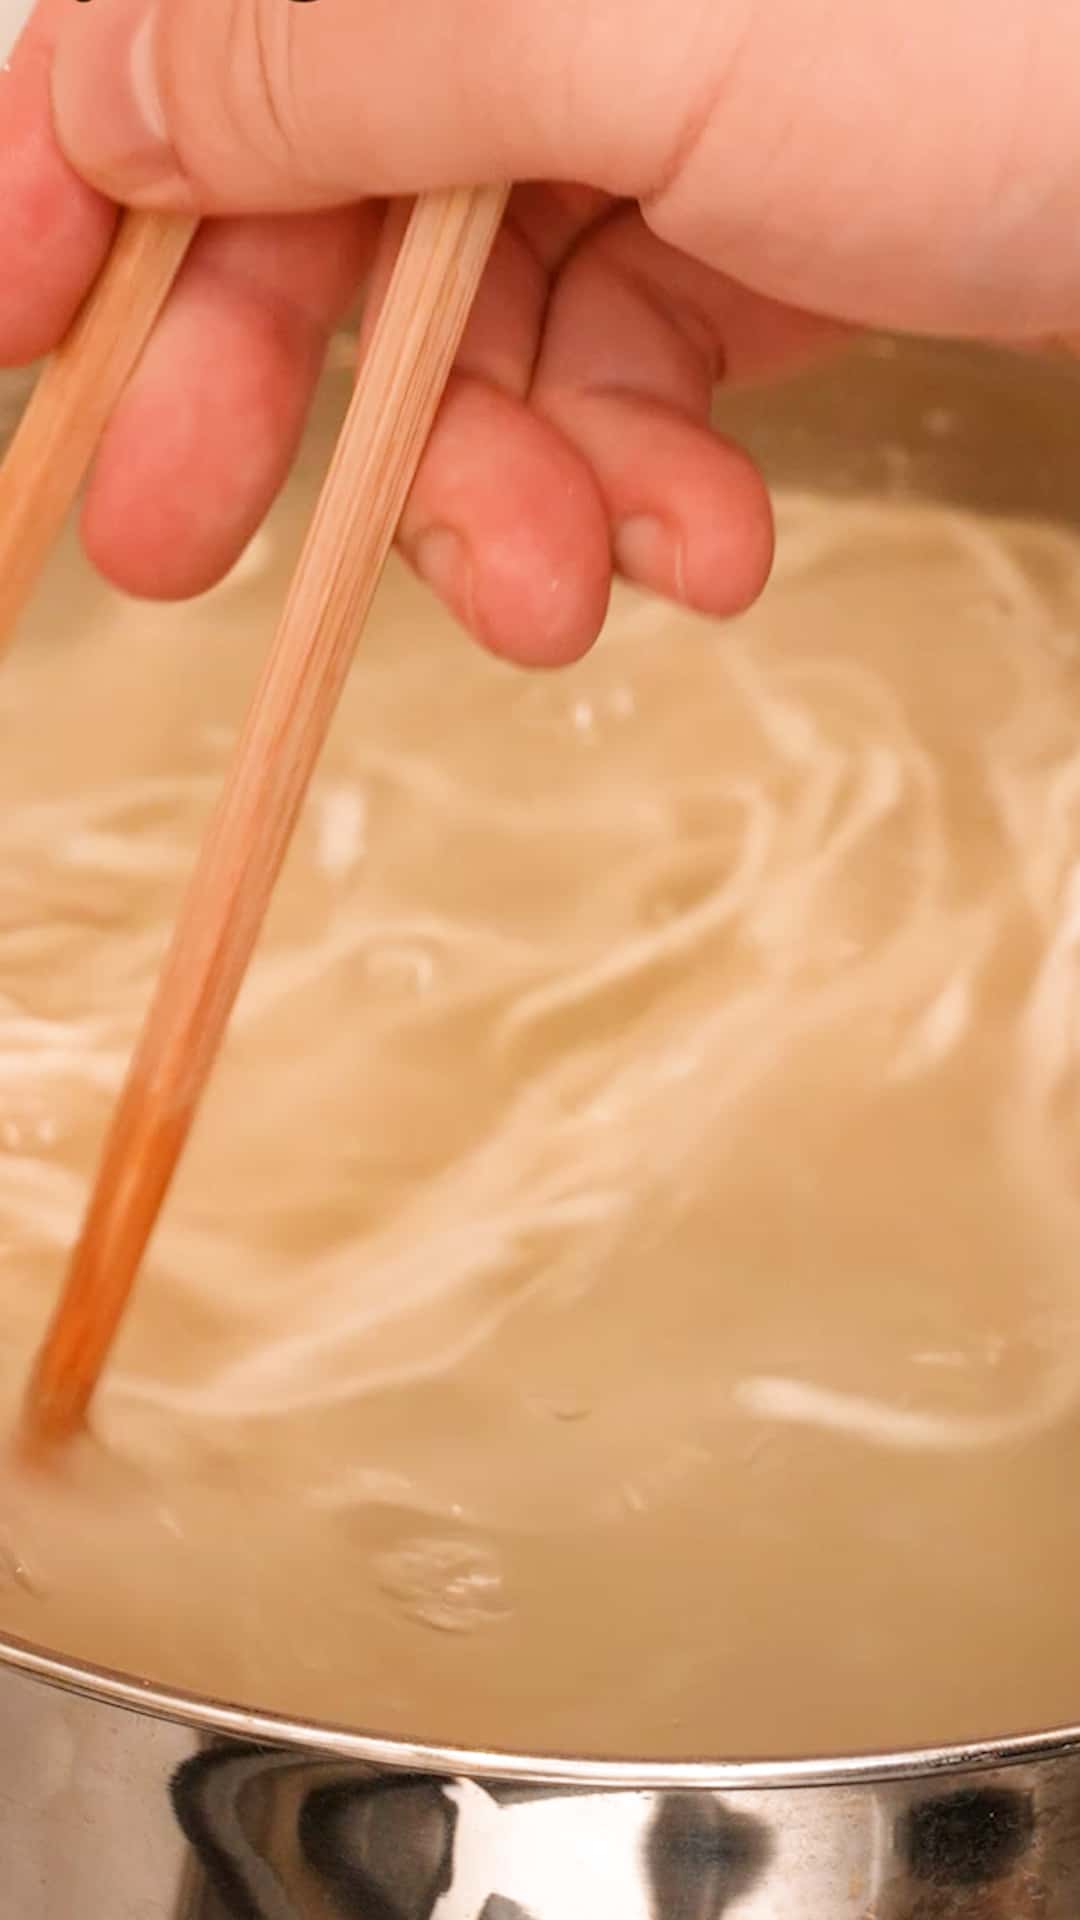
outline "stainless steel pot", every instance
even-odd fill
[[[729,1920],[1075,1920],[1080,1911],[1080,1729],[999,1740],[981,1746],[817,1762],[650,1766],[410,1747],[166,1694],[142,1682],[90,1671],[38,1650],[0,1645],[0,1920]],[[1080,379],[1068,368],[959,350],[883,344],[781,390],[729,397],[722,414],[777,478],[841,490],[872,485],[1073,521],[1080,510]]]
[[[835,1764],[628,1766],[414,1749],[161,1696],[132,1683],[76,1671],[37,1655],[9,1649],[0,1683],[0,1912],[6,1920],[1074,1920],[1080,1909],[1080,1734]]]

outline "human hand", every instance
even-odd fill
[[[84,538],[96,563],[129,590],[172,596],[217,578],[258,523],[287,470],[326,342],[369,265],[381,196],[502,177],[546,182],[519,188],[402,527],[404,548],[482,641],[517,658],[556,663],[587,647],[603,616],[612,564],[640,583],[720,615],[743,606],[763,584],[771,551],[767,501],[749,462],[707,429],[713,379],[772,371],[832,337],[839,321],[1018,336],[1064,330],[1080,309],[1071,79],[1078,28],[1072,0],[1044,0],[1038,9],[915,0],[899,16],[887,0],[731,0],[726,11],[696,0],[552,0],[525,10],[497,0],[318,0],[42,0],[0,91],[0,131],[10,160],[0,239],[9,292],[0,306],[0,358],[13,361],[47,349],[63,331],[109,244],[114,198],[149,206],[192,205],[212,215],[100,453],[85,507]]]

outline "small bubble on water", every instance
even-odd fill
[[[0,1590],[11,1590],[17,1588],[35,1597],[40,1597],[44,1590],[44,1585],[38,1571],[32,1567],[24,1553],[5,1532],[0,1537]]]
[[[501,1561],[494,1549],[483,1543],[441,1538],[414,1538],[376,1557],[374,1567],[378,1587],[406,1616],[420,1624],[445,1633],[470,1633],[498,1623],[509,1615]]]
[[[633,718],[636,712],[636,701],[632,688],[620,683],[604,689],[594,698],[576,700],[571,707],[571,724],[578,737],[589,743],[593,742],[613,723],[624,723]]]
[[[572,735],[583,745],[592,746],[615,727],[624,725],[636,717],[637,701],[633,687],[623,681],[599,686],[588,694],[580,694],[570,700],[547,683],[529,689],[519,704],[519,713],[527,723],[544,731]]]

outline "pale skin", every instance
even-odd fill
[[[482,643],[528,664],[557,665],[583,653],[600,629],[613,571],[713,615],[735,613],[762,589],[772,550],[767,496],[748,459],[707,427],[714,379],[762,376],[826,348],[849,327],[877,325],[1033,342],[1080,326],[1080,11],[1066,0],[644,0],[413,0],[41,0],[0,85],[4,191],[0,198],[0,362],[18,364],[59,340],[106,254],[119,202],[211,215],[98,458],[83,512],[83,537],[94,562],[119,585],[146,596],[183,597],[218,579],[257,527],[287,473],[329,335],[353,300],[372,258],[382,198],[447,184],[523,179],[501,240],[402,527],[402,548]]]

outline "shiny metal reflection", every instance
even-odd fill
[[[0,1915],[5,1920],[391,1920],[1074,1920],[1080,1909],[1080,1759],[1067,1753],[963,1775],[789,1788],[589,1789],[410,1771],[222,1737],[50,1685],[0,1668]]]

